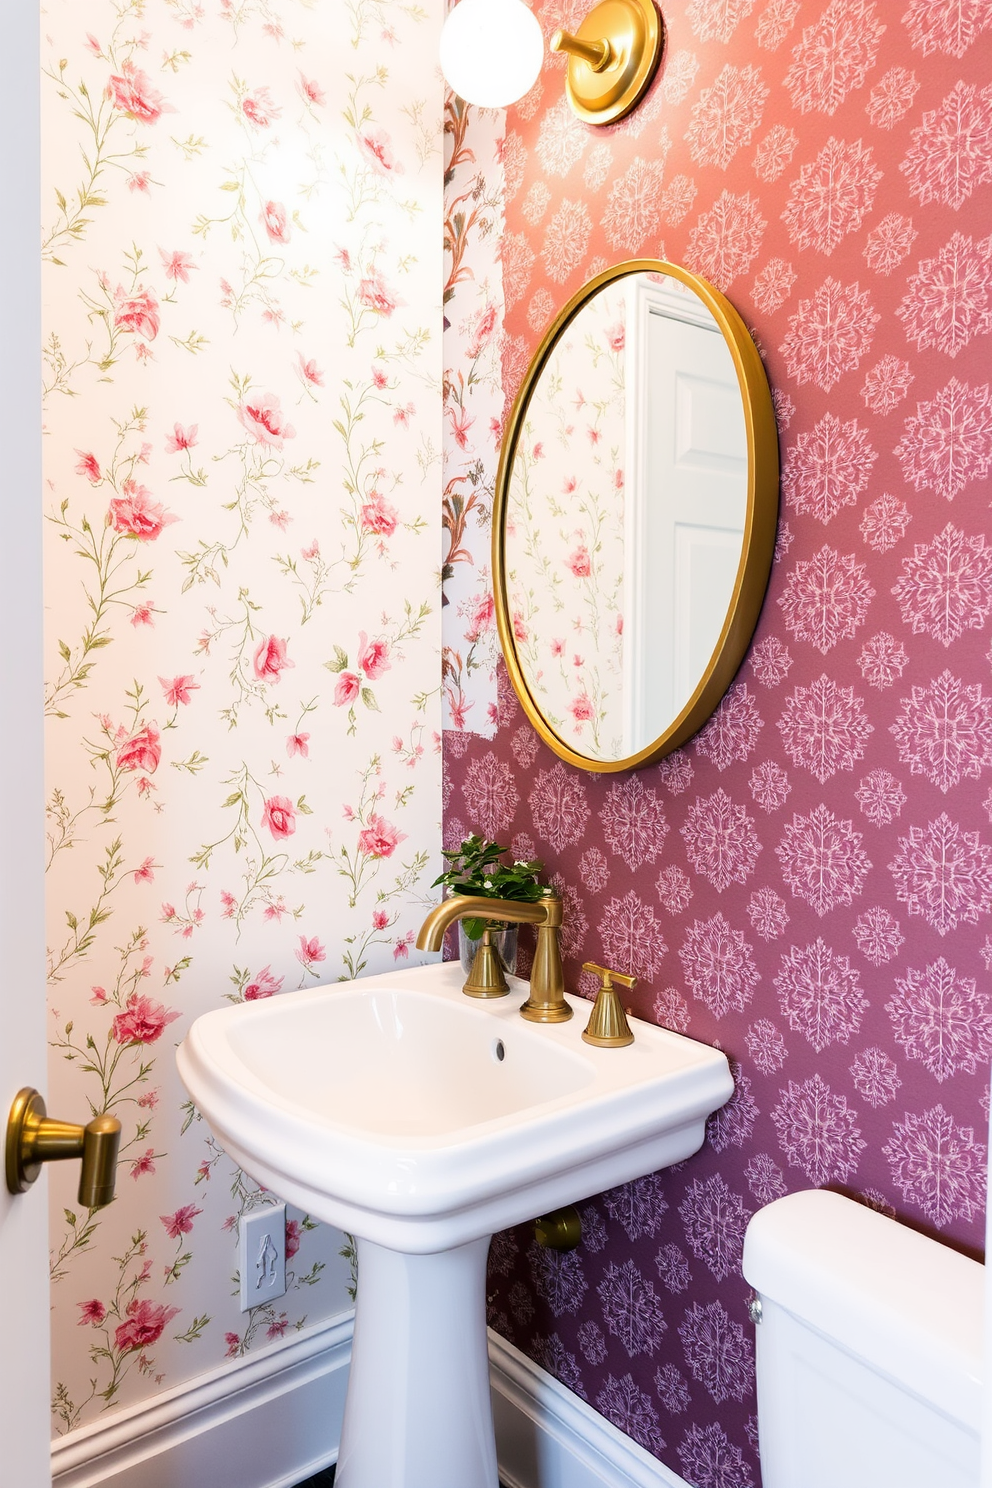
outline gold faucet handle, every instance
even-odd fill
[[[590,961],[583,964],[582,970],[599,976],[602,980],[602,989],[609,990],[613,983],[617,982],[629,990],[637,985],[637,978],[617,972],[599,965]]]
[[[591,962],[586,962],[582,969],[600,976],[602,981],[588,1024],[582,1035],[583,1040],[598,1047],[623,1047],[633,1042],[634,1036],[613,983],[617,982],[629,990],[636,986],[637,978],[619,973]]]

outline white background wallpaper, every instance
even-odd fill
[[[328,0],[69,0],[46,7],[45,157],[47,630],[52,1111],[112,1110],[125,1125],[117,1202],[104,1213],[79,1213],[70,1171],[55,1175],[53,1208],[56,1429],[62,1431],[349,1306],[340,1237],[290,1216],[291,1289],[277,1305],[240,1315],[234,1294],[236,1216],[266,1197],[236,1171],[185,1107],[171,1055],[191,1017],[210,1007],[403,964],[428,902],[440,823],[438,489],[441,480],[442,86],[435,62],[440,9],[370,0],[334,7]]]

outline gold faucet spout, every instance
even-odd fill
[[[537,925],[537,942],[531,975],[530,996],[520,1009],[521,1015],[530,1021],[543,1022],[565,1021],[572,1016],[572,1009],[564,999],[564,976],[557,933],[563,921],[563,901],[549,889],[540,901],[533,903],[510,901],[487,897],[453,894],[428,914],[420,930],[417,940],[417,949],[432,951],[440,950],[445,932],[455,920],[469,918]]]
[[[420,930],[416,944],[418,949],[432,951],[440,950],[445,932],[457,919],[474,918],[560,927],[562,910],[561,900],[550,896],[535,903],[514,902],[479,896],[453,894],[428,914]]]

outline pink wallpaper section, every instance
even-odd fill
[[[587,775],[561,764],[539,743],[512,694],[501,684],[496,738],[447,733],[447,841],[473,827],[511,842],[518,856],[540,855],[569,900],[564,942],[573,987],[586,956],[639,976],[633,1000],[640,1015],[724,1047],[735,1065],[737,1095],[712,1123],[706,1149],[683,1165],[590,1201],[581,1249],[563,1257],[534,1248],[525,1229],[496,1238],[490,1268],[493,1324],[697,1488],[749,1488],[759,1482],[753,1396],[753,1337],[739,1261],[751,1212],[788,1190],[828,1184],[972,1253],[982,1245],[988,1065],[992,1047],[992,532],[990,528],[992,270],[992,7],[984,0],[914,0],[900,8],[866,0],[670,0],[664,66],[645,105],[624,123],[597,131],[575,122],[562,99],[559,61],[548,59],[538,89],[507,115],[504,390],[511,397],[547,320],[566,297],[605,264],[644,253],[686,263],[725,290],[753,329],[776,396],[783,460],[781,532],[771,586],[753,645],[729,695],[700,736],[656,767],[621,778]],[[545,30],[576,21],[581,6],[550,0],[537,10]]]

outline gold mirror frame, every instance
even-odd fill
[[[530,723],[546,744],[563,760],[588,772],[613,773],[652,765],[690,739],[712,715],[729,688],[750,645],[764,601],[774,554],[779,502],[779,458],[777,429],[770,388],[757,348],[742,318],[723,294],[704,279],[678,265],[650,258],[625,261],[595,276],[570,299],[551,324],[540,343],[515,398],[502,445],[494,499],[492,553],[494,594],[498,634],[510,679]],[[563,332],[588,301],[607,284],[640,271],[672,277],[693,291],[711,312],[732,355],[742,399],[747,445],[748,468],[744,532],[736,581],[719,639],[692,696],[664,733],[640,751],[619,760],[600,760],[578,753],[549,725],[529,688],[520,665],[508,599],[506,577],[506,523],[510,478],[531,394]]]

